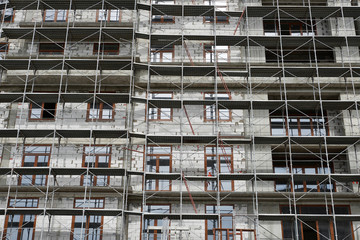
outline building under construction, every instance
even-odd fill
[[[61,239],[92,240],[110,239],[119,240],[276,240],[360,240],[360,51],[360,0],[1,0],[0,79],[0,230],[1,240]]]

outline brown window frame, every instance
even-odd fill
[[[0,43],[0,53],[8,53],[9,49],[9,47],[10,43]]]
[[[315,135],[315,133],[314,129],[318,129],[313,126],[316,126],[316,121],[314,124],[313,119],[313,118],[319,116],[319,119],[321,119],[323,115],[316,115],[316,113],[312,112],[307,112],[306,115],[300,113],[296,114],[292,113],[293,114],[289,114],[290,119],[297,119],[297,129],[298,135],[289,135],[292,136],[302,136],[301,131],[302,130],[301,125],[301,120],[299,119],[310,119],[311,135],[312,136],[324,136],[322,134]],[[285,125],[286,136],[289,136],[288,129],[288,124],[289,120],[288,120],[287,116],[283,116],[280,114],[276,115],[271,113],[270,118],[270,132],[272,136],[283,136],[281,135],[273,135],[273,129],[277,129],[272,127],[274,126],[271,121],[271,120],[276,118],[277,119],[283,119],[283,120],[282,124],[286,124]],[[325,110],[324,115],[324,123],[326,131],[326,135],[325,136],[330,136],[330,132],[328,122],[327,112]],[[322,131],[322,127],[320,130]],[[307,136],[309,135],[304,135]]]
[[[227,217],[232,216],[230,217],[233,218],[233,214],[225,214],[220,212],[220,224],[218,221],[218,219],[215,219],[218,223],[216,224],[220,226],[220,230],[221,229],[225,229],[227,228],[222,228],[222,219],[223,217]],[[208,233],[208,219],[206,219],[205,222],[205,240],[214,240],[214,238],[209,238]],[[234,212],[235,209],[234,204],[223,204],[225,205],[220,205],[220,207],[223,206],[230,206],[234,209],[231,210]],[[208,206],[217,206],[213,204],[205,204],[205,214],[209,213],[208,212],[206,211]],[[219,239],[223,239],[222,233],[220,231],[220,235]],[[232,219],[232,226],[234,224],[234,220]],[[217,214],[215,213],[210,213],[211,214]],[[219,228],[213,228],[215,229],[219,229]],[[230,229],[233,230],[233,228]],[[221,209],[220,210],[221,212]],[[215,238],[215,235],[214,236]]]
[[[117,22],[121,23],[122,15],[122,10],[120,9],[99,9],[98,11],[97,9],[96,16],[96,22],[113,22],[113,23]],[[118,10],[119,12],[119,19],[116,21],[112,21],[111,16],[112,11],[115,11],[113,10]],[[101,10],[105,11],[106,16],[106,20],[99,20],[100,15],[100,11],[103,11]]]
[[[334,225],[333,221],[332,220],[327,224],[329,224],[330,234],[330,238],[331,240],[335,240]],[[297,205],[298,210],[296,214],[301,214],[301,211],[302,207],[326,207],[326,205]],[[319,220],[314,219],[313,222],[315,221],[316,223],[316,228],[317,240],[320,240],[319,227]],[[307,239],[303,239],[303,224],[305,224],[301,221],[298,221],[301,226],[300,225],[301,231],[301,236],[299,236],[299,240],[305,240]],[[349,221],[349,222],[351,226],[351,230],[352,236],[351,234],[352,240],[354,240],[355,239],[353,225],[353,221]],[[349,211],[348,215],[351,215],[351,209],[350,205],[336,205],[333,207],[347,207]],[[281,221],[281,225],[282,239],[284,239],[284,229],[283,225],[284,225],[283,221]],[[281,215],[282,213],[282,207],[289,207],[289,205],[284,205],[282,203],[279,207]],[[332,214],[332,208],[331,206],[327,206],[328,211],[329,209],[329,214]],[[291,208],[294,208],[293,204]],[[325,214],[320,214],[323,215],[327,215]]]
[[[48,110],[44,108],[44,107],[46,103],[47,102],[42,102],[41,105],[41,114],[40,118],[34,118],[30,117],[32,116],[33,103],[30,103],[29,112],[29,120],[34,121],[55,121],[57,112],[57,103],[55,103],[55,109],[51,109],[49,110],[54,110],[53,118],[43,118],[44,112],[44,111],[48,111]]]
[[[165,49],[155,47],[150,49],[150,56],[149,58],[151,62],[155,63],[159,63],[166,62],[164,63],[170,62],[174,62],[175,58],[175,50],[174,46],[171,46],[171,50],[170,48],[163,48]],[[172,53],[172,56],[171,61],[164,61],[164,53]],[[159,53],[159,61],[153,61],[153,55]]]
[[[311,32],[311,27],[308,32],[305,30],[307,29],[303,29],[303,25],[306,24],[311,24],[311,21],[308,21],[305,23],[297,21],[291,21],[281,20],[281,31],[284,31],[283,28],[284,25],[288,25],[288,28],[285,30],[288,30],[289,34],[280,34],[283,36],[313,36],[311,35],[304,35],[304,33],[312,33]],[[265,24],[274,25],[275,30],[276,31],[272,33],[277,33],[275,34],[280,35],[279,19],[278,21],[277,19],[275,24],[274,21],[268,21],[264,20],[263,22],[264,28],[264,36],[267,33],[265,28]],[[294,29],[292,29],[292,26],[299,26],[300,35],[293,35],[292,31],[294,31]],[[316,24],[315,20],[313,20],[314,34],[312,35],[317,36],[317,31]]]
[[[169,206],[169,213],[171,213],[171,204],[167,204],[155,203],[157,204],[149,203],[151,204],[146,204],[146,206]],[[142,228],[143,221],[141,221],[140,226],[140,239],[142,239],[141,236],[143,235]],[[159,239],[157,237],[158,232],[157,231],[159,230],[154,230],[154,234],[152,239]],[[154,225],[152,226],[158,226],[158,220],[162,220],[160,219],[152,219],[150,220],[154,220]],[[145,234],[147,234],[147,230],[144,225],[144,235]],[[144,223],[145,225],[145,221],[146,221],[151,219],[146,219],[145,218]],[[150,239],[147,237],[145,237],[145,239]],[[171,220],[169,223],[171,224]],[[159,233],[161,234],[161,230]],[[149,213],[151,213],[150,211]]]
[[[63,9],[48,9],[48,10],[44,10],[44,13],[43,22],[67,22],[68,20],[69,10]],[[46,18],[46,13],[50,10],[54,10],[55,11],[54,14],[54,19],[48,20]],[[66,11],[65,18],[65,20],[58,20],[59,11]]]
[[[14,21],[15,15],[15,11],[16,10],[12,9],[12,15],[9,16],[11,16],[11,20],[7,21],[6,19],[5,21],[5,13],[7,9],[11,9],[12,8],[9,8],[1,10],[1,21],[3,21],[5,23],[13,23]]]
[[[314,163],[306,165],[307,164],[299,164],[293,163],[293,169],[296,168],[301,168],[303,172],[295,174],[306,174],[305,171],[306,168],[314,168],[315,170],[315,174],[321,174],[317,172],[319,167],[320,167],[320,163],[316,164]],[[323,192],[325,191],[321,191],[320,185],[321,185],[321,181],[316,180],[316,189],[315,189],[310,192]],[[296,192],[309,192],[307,188],[308,183],[307,182],[306,180],[303,180],[302,183],[304,191],[295,191]],[[275,174],[275,168],[278,167],[282,167],[286,168],[286,165],[285,167],[283,162],[283,164],[275,163],[277,164],[273,164],[273,170]],[[294,192],[294,186],[293,186],[291,182],[289,183],[290,187],[290,191],[280,191],[281,192]],[[336,192],[336,182],[332,181],[331,185],[333,186],[332,192]],[[334,173],[334,165],[330,162],[330,167],[331,173]],[[278,182],[274,181],[274,187],[275,191],[279,191],[276,189],[277,183]],[[287,170],[290,174],[291,173],[291,169],[289,166]],[[327,179],[326,183],[322,183],[322,184],[326,185],[330,184]],[[301,183],[295,183],[295,185],[301,185]],[[328,166],[324,166],[325,169]],[[310,185],[312,185],[313,184],[308,184]],[[312,188],[308,189],[311,190]],[[281,184],[283,183],[278,183]]]
[[[170,108],[170,115],[169,119],[165,118],[162,118],[162,109],[169,109],[167,108],[158,108],[150,106],[146,108],[147,114],[144,115],[147,116],[149,121],[165,121],[163,122],[169,121],[173,121],[173,108]],[[152,98],[152,94],[171,94],[171,99],[173,99],[173,92],[151,92],[150,94],[149,92],[151,100],[152,99],[168,99],[166,98]],[[156,119],[154,119],[150,118],[150,113],[151,109],[155,109],[156,113]]]
[[[29,166],[24,166],[26,156],[35,156],[34,166],[31,167],[45,167],[43,166],[38,166],[38,160],[39,156],[46,156],[48,157],[47,166],[48,167],[50,163],[52,151],[52,149],[51,145],[40,145],[37,144],[33,145],[24,145],[23,151],[22,164],[21,166],[23,167],[27,167]],[[26,153],[26,148],[29,147],[50,147],[49,153]],[[45,176],[45,181],[44,185],[37,185],[35,184],[36,178],[37,175],[32,175],[32,178],[31,185],[42,186],[46,186],[47,184],[48,179],[48,175]],[[24,185],[22,182],[22,175],[19,176],[18,185]]]
[[[216,46],[212,44],[204,44],[203,47],[203,61],[206,63],[215,63],[213,62],[220,63],[226,63],[231,62],[230,55],[231,57],[230,46],[227,46],[228,49],[226,51],[224,50],[216,50]],[[219,53],[225,53],[227,54],[226,61],[219,61]],[[207,59],[207,54],[213,54],[214,56],[211,57],[209,62]],[[205,48],[210,47],[211,49],[209,50]],[[218,47],[220,47],[219,45]],[[214,55],[216,54],[216,56]]]
[[[103,238],[103,232],[104,216],[94,215],[84,215],[85,219],[86,217],[86,222],[84,227],[85,229],[85,235],[83,239],[84,240],[88,240],[89,238],[89,234],[88,236],[89,230],[90,219],[92,216],[96,216],[101,217],[100,230],[100,240],[104,239]],[[72,240],[74,239],[75,219],[76,216],[72,216],[71,231],[70,236],[70,240]],[[89,208],[92,209],[105,209],[105,198],[88,198],[85,200],[103,200],[103,205],[102,207],[94,208]],[[82,200],[85,198],[75,198],[74,201],[73,208],[76,209],[81,209],[84,207],[76,207],[76,200],[78,199]]]
[[[215,159],[225,157],[227,164],[228,169],[229,167],[228,160],[230,156],[230,167],[229,171],[230,173],[234,173],[234,160],[233,147],[229,145],[221,146],[218,147],[218,151],[222,152],[220,153],[216,154],[208,154],[207,152],[207,148],[215,148],[216,150],[216,145],[212,145],[214,146],[205,146],[204,151],[204,165],[205,175],[208,176],[213,174],[209,173],[207,169],[207,158],[210,157],[214,157]],[[223,184],[221,183],[227,181],[231,181],[231,190],[222,190],[222,186],[221,188],[219,188],[217,180],[215,180],[217,190],[208,189],[209,182],[210,183],[215,181],[205,181],[205,191],[218,191],[218,190],[222,192],[233,192],[234,190],[234,180],[219,180],[220,187]],[[219,173],[223,173],[221,170],[221,162],[216,160],[216,168],[219,169]],[[230,148],[231,150],[231,154],[225,154],[223,149],[221,148]]]
[[[159,173],[160,159],[160,157],[164,156],[169,157],[169,173],[172,173],[172,161],[173,149],[171,145],[149,145],[146,147],[154,147],[158,148],[169,147],[170,149],[170,153],[168,154],[160,154],[158,153],[150,154],[147,152],[146,156],[144,151],[144,155],[143,160],[144,158],[143,169],[147,172],[148,172],[146,168],[147,166],[147,161],[149,157],[156,157],[156,167],[155,172],[150,172],[153,173]],[[148,191],[166,191],[164,192],[171,191],[172,189],[172,182],[171,180],[167,180],[169,181],[169,185],[168,189],[164,189],[164,190],[159,188],[159,182],[163,179],[151,179],[151,181],[155,181],[155,189],[147,189],[147,183],[145,183],[145,190]],[[145,150],[145,145],[144,148]]]
[[[113,122],[115,119],[115,103],[112,104],[112,118],[110,119],[103,118],[104,103],[106,105],[108,104],[106,103],[100,102],[102,103],[97,103],[95,104],[99,104],[99,111],[98,118],[90,118],[90,113],[91,109],[93,109],[91,106],[92,103],[88,103],[87,106],[87,110],[86,121],[89,122],[95,122],[99,121],[104,122]],[[97,109],[97,108],[93,108],[95,109]]]
[[[95,160],[95,166],[93,167],[88,167],[91,168],[98,168],[99,162],[99,157],[103,156],[107,156],[108,158],[108,167],[106,168],[111,168],[111,162],[112,150],[112,146],[102,145],[85,145],[87,146],[83,146],[82,166],[83,168],[87,168],[86,164],[86,160],[85,162],[87,156],[94,156]],[[109,148],[109,153],[102,153],[86,154],[86,148],[89,147],[95,148],[100,147],[104,147]],[[92,176],[90,173],[89,175],[91,180],[91,184],[87,186],[104,186],[102,185],[98,185],[97,180],[98,182],[98,176]],[[84,175],[81,175],[80,185],[82,186],[86,186],[84,184]],[[106,176],[107,180],[107,181],[105,186],[109,185],[110,181],[110,176]]]
[[[218,108],[216,109],[216,104],[212,104],[212,105],[204,105],[204,122],[216,122],[214,121],[223,122],[232,122],[232,113],[231,109],[225,109],[229,111],[229,118],[227,119],[220,119],[220,109]],[[215,117],[214,119],[208,119],[207,116],[207,111],[212,111],[216,112]],[[216,94],[212,92],[204,92],[203,99],[206,100],[210,100],[206,98],[206,94]],[[228,99],[226,100],[230,100],[230,98],[227,93],[221,92],[217,93],[219,94],[223,94],[228,96]],[[209,110],[209,108],[210,106],[214,106],[215,108],[214,110]],[[214,98],[215,100],[215,97]]]
[[[21,236],[23,229],[24,223],[23,225],[25,215],[34,215],[33,229],[32,234],[32,239],[36,238],[35,237],[36,223],[37,215],[33,214],[7,214],[5,220],[4,225],[3,236],[3,240],[7,239],[6,237],[9,221],[10,216],[19,215],[21,215],[20,216],[17,239],[16,240],[21,240]],[[20,198],[23,199],[32,199],[32,200],[36,199],[37,201],[37,206],[35,207],[23,207],[26,208],[38,208],[39,202],[39,198],[32,197],[30,198]],[[8,208],[24,208],[22,207],[11,207],[10,204],[11,199],[16,199],[11,197],[8,201]],[[13,239],[11,240],[15,240],[16,239]]]

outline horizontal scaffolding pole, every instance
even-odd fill
[[[115,130],[111,129],[103,130],[62,130],[40,129],[0,129],[0,138],[51,138],[54,136],[58,138],[121,138],[126,139],[128,133],[130,138],[138,138],[145,139],[150,144],[179,144],[182,142],[185,144],[210,144],[216,142],[218,136],[214,135],[190,135],[186,136],[168,135],[153,135],[133,132],[129,132],[125,130]],[[305,145],[317,145],[322,144],[326,141],[328,145],[351,145],[360,141],[360,136],[279,136],[255,136],[252,141],[251,139],[241,134],[237,135],[226,135],[221,136],[221,140],[226,144],[230,145],[255,144],[278,145],[288,141],[289,139],[294,143]]]
[[[216,41],[217,46],[263,46],[269,48],[278,48],[281,41],[283,47],[292,47],[296,48],[300,46],[304,47],[313,47],[313,43],[312,38],[316,39],[315,40],[316,47],[321,48],[331,49],[328,47],[335,47],[346,46],[346,40],[349,46],[360,46],[360,36],[332,36],[328,35],[306,36],[240,36],[216,35],[218,36],[210,35],[183,35],[185,40],[192,41]],[[152,34],[150,35],[142,33],[136,33],[137,38],[148,39],[151,37],[151,43],[157,46],[180,45],[182,44],[182,35],[173,34],[169,35],[161,34]],[[246,42],[248,38],[250,42]]]
[[[135,176],[141,176],[145,173],[141,171],[128,171],[123,168],[64,168],[34,167],[18,167],[13,169],[13,173],[21,175],[60,175],[64,176],[69,175],[87,175],[85,174],[93,175],[116,176],[124,176],[128,175]],[[340,182],[351,182],[360,180],[360,174],[346,174],[333,173],[329,174],[293,174],[294,180],[299,181],[304,181],[309,180],[322,182],[330,177],[332,180]],[[265,181],[287,180],[291,179],[291,173],[257,173],[255,178]],[[229,174],[219,173],[218,177],[221,180],[237,180],[246,181],[253,180],[255,177],[254,173],[235,173]],[[173,180],[179,180],[181,177],[181,173],[158,173],[146,172],[145,178],[150,180],[154,179]],[[189,181],[212,181],[217,180],[217,176],[206,176],[186,175],[185,179]],[[0,175],[12,175],[12,168],[0,168]]]
[[[37,93],[31,92],[33,93],[25,93],[25,102],[36,102],[57,103],[60,95],[60,102],[69,103],[92,103],[94,99],[94,93],[59,93],[61,94],[55,93]],[[128,103],[129,98],[129,94],[113,93],[96,93],[96,101],[104,102],[109,103]],[[11,102],[22,102],[24,94],[22,93],[0,93],[0,103]]]
[[[262,17],[266,19],[272,20],[277,19],[277,9],[280,8],[280,17],[288,19],[290,18],[309,19],[310,17],[310,9],[311,11],[311,16],[314,18],[344,17],[355,17],[353,18],[359,17],[359,13],[360,7],[358,6],[278,6],[280,7],[274,6],[247,6],[244,18],[245,17]],[[341,10],[343,10],[343,16]]]
[[[102,27],[101,30],[97,27],[72,27],[68,28],[64,27],[50,27],[28,28],[23,27],[21,28],[3,28],[4,36],[10,39],[26,39],[30,40],[35,36],[38,41],[44,40],[48,41],[49,39],[54,40],[60,40],[64,41],[66,37],[70,37],[72,41],[81,40],[86,39],[86,41],[94,41],[98,42],[100,33],[102,41],[110,41],[115,42],[124,39],[131,40],[133,35],[133,29],[129,28],[109,27]],[[35,31],[35,34],[32,33]]]
[[[77,9],[102,9],[102,1],[96,0],[40,0],[42,1],[34,0],[8,0],[8,8],[13,7],[17,9],[31,10],[42,9]],[[105,0],[104,3],[104,9],[134,9],[135,4],[134,4],[136,0]],[[39,8],[38,6],[39,3]]]
[[[200,5],[202,4],[196,5],[190,5],[184,4],[184,8],[181,4],[152,4],[152,14],[155,15],[160,15],[183,16],[213,16],[214,12],[214,5],[204,5],[206,4]],[[223,16],[240,17],[242,13],[241,11],[229,11],[226,10],[222,11],[216,11],[216,16]],[[151,7],[150,5],[142,3],[138,3],[137,6],[138,9],[143,10],[150,11]],[[183,8],[185,10],[182,10],[182,6]]]
[[[131,56],[127,57],[122,57],[125,59],[99,59],[101,60],[93,59],[53,59],[30,59],[32,60],[24,59],[4,59],[0,60],[0,68],[7,70],[21,70],[28,69],[29,62],[30,64],[29,70],[97,70],[131,70]],[[64,60],[64,68],[62,64]],[[97,66],[97,62],[99,63]]]
[[[321,103],[324,109],[333,110],[355,110],[358,103],[356,100],[352,101],[332,100],[306,100],[288,100],[285,102],[284,100],[255,100],[251,102],[254,110],[275,110],[285,106],[286,103],[291,107],[295,109],[308,110],[318,109]],[[30,93],[25,93],[25,102],[38,102],[57,103],[60,95],[60,102],[67,103],[93,103],[94,93],[40,93],[32,92]],[[181,108],[181,101],[184,105],[201,106],[209,106],[217,103],[215,100],[185,99],[181,100],[171,99],[150,99],[148,102],[148,108]],[[129,94],[113,93],[96,93],[96,100],[101,102],[112,103],[128,103],[129,99]],[[251,100],[218,100],[218,109],[250,109]],[[23,93],[2,93],[0,96],[0,103],[7,103],[22,102]],[[146,104],[146,98],[132,97],[130,102],[137,103],[141,103]]]

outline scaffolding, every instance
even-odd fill
[[[360,239],[359,178],[358,146],[360,142],[359,92],[360,74],[360,2],[353,0],[266,0],[258,1],[202,0],[0,0],[1,15],[0,66],[0,149],[1,239],[20,239],[28,233],[29,239],[215,239],[238,240],[283,239],[324,239],[337,240]]]

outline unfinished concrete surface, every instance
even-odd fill
[[[360,1],[352,0],[1,0],[0,83],[0,216],[1,239],[89,239],[153,240],[158,239],[251,240],[269,239],[324,240],[360,240],[359,146],[360,142],[359,92],[360,78]]]

